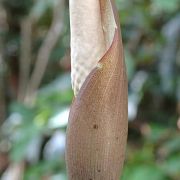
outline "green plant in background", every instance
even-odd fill
[[[138,179],[141,180],[146,179],[150,180],[152,179],[163,180],[178,179],[180,174],[179,175],[180,162],[179,164],[180,152],[179,154],[180,147],[180,143],[179,136],[178,132],[173,132],[175,131],[156,125],[149,125],[145,124],[141,130],[144,135],[142,142],[141,147],[135,147],[132,141],[129,145],[127,162],[124,173],[122,179],[130,179],[134,180]]]
[[[179,0],[125,0],[117,0],[122,29],[122,35],[125,46],[125,57],[127,66],[129,83],[129,134],[127,156],[122,180],[178,180],[180,176],[179,172],[180,166],[180,145],[179,134],[177,126],[177,121],[180,114],[179,106],[180,94],[180,78],[179,74],[180,70],[179,55],[180,51],[179,44],[179,15],[180,5]],[[51,52],[47,68],[40,87],[37,91],[37,95],[33,105],[29,106],[20,101],[17,101],[17,95],[18,87],[22,37],[21,30],[21,23],[23,19],[32,16],[35,21],[32,26],[32,32],[30,74],[31,74],[35,65],[37,54],[47,35],[50,28],[53,16],[53,1],[45,0],[31,1],[1,0],[1,6],[6,12],[6,16],[0,10],[0,57],[2,56],[4,69],[3,74],[0,78],[0,87],[3,87],[5,95],[5,101],[0,100],[0,107],[6,106],[5,119],[0,120],[1,127],[0,136],[0,157],[7,155],[10,160],[4,165],[5,168],[0,169],[0,178],[3,178],[4,174],[14,161],[25,163],[24,174],[24,180],[38,180],[48,178],[53,180],[60,179],[67,179],[64,160],[63,145],[69,106],[73,97],[70,85],[69,36],[68,4],[65,3],[63,29],[59,38]],[[0,88],[0,99],[2,93]],[[55,154],[56,158],[52,155]]]

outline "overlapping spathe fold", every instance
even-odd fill
[[[121,36],[118,21],[118,17],[113,2],[108,0],[70,0],[71,28],[72,65],[72,82],[75,93],[75,97],[71,107],[67,132],[66,153],[67,171],[69,180],[118,180],[120,176],[124,162],[127,137],[127,129],[128,125],[127,116],[127,82]],[[83,26],[85,27],[79,27],[79,31],[77,26]],[[72,36],[76,34],[76,38]]]

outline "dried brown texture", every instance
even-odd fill
[[[67,165],[68,180],[118,180],[121,174],[124,161],[127,137],[127,129],[128,125],[127,116],[127,81],[124,60],[122,42],[119,30],[116,28],[111,46],[88,76],[83,84],[72,105],[69,118],[69,122],[67,130],[66,159]],[[118,24],[118,19],[116,19],[116,23]]]
[[[127,136],[127,86],[126,75],[124,65],[122,47],[119,40],[118,31],[116,32],[112,46],[102,59],[98,67],[89,75],[72,105],[69,119],[69,123],[67,135],[67,154],[66,152],[68,174],[70,180],[103,180],[118,180],[123,165],[124,159]]]

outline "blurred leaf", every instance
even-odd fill
[[[170,154],[178,152],[180,152],[180,136],[179,135],[175,136],[176,135],[172,136],[169,140],[168,138],[168,141],[164,143],[161,147],[161,148],[166,149],[167,153]]]
[[[13,113],[11,112],[16,112],[22,115],[23,119],[23,120],[28,121],[32,121],[33,117],[34,119],[35,112],[33,108],[29,108],[22,104],[23,103],[13,102],[10,107],[10,112]]]
[[[134,74],[135,70],[135,63],[133,58],[129,51],[126,49],[125,52],[125,58],[126,66],[127,70],[128,80],[131,80]]]
[[[37,179],[37,180],[42,178],[42,176],[50,175],[52,174],[52,170],[55,170],[59,172],[64,172],[64,162],[60,161],[58,157],[57,159],[56,159],[49,161],[43,161],[33,166],[28,169],[25,175],[25,180],[33,180]]]
[[[126,169],[122,178],[122,180],[166,180],[166,178],[164,174],[157,168],[155,167],[157,166],[153,166],[145,164],[143,165],[134,165],[134,167],[129,169]]]
[[[152,125],[150,126],[151,128],[150,134],[149,132],[146,137],[148,141],[149,140],[153,142],[151,143],[154,143],[158,141],[162,138],[167,135],[168,131],[168,129],[164,128],[166,127],[156,125]]]
[[[24,124],[16,130],[18,132],[14,133],[12,148],[10,155],[12,160],[15,161],[19,161],[24,159],[27,152],[28,147],[29,145],[35,137],[39,135],[40,131],[39,127],[36,126],[32,123],[26,123],[28,124]]]
[[[167,161],[163,163],[162,168],[163,171],[171,175],[171,176],[175,175],[174,176],[180,177],[180,170],[179,172],[180,168],[180,153],[175,156],[171,157],[167,160]]]
[[[166,12],[172,12],[178,9],[179,5],[180,5],[180,1],[178,0],[151,0],[152,2],[152,7],[154,10],[154,11],[158,12],[158,13],[163,11]]]
[[[36,0],[36,1],[31,11],[32,16],[33,16],[37,19],[38,19],[44,14],[47,9],[52,8],[55,1],[56,0]]]

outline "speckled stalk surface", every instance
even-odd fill
[[[114,6],[113,1],[111,1],[117,26],[115,29],[113,38],[110,46],[99,61],[95,67],[85,79],[76,97],[75,97],[71,107],[67,131],[66,154],[67,172],[69,180],[119,180],[122,171],[125,155],[127,136],[128,123],[127,118],[127,81],[121,36],[115,9]]]

